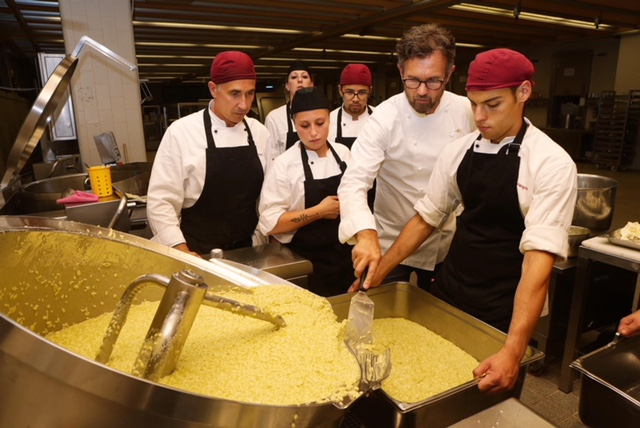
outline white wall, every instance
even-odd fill
[[[92,166],[102,164],[92,136],[109,131],[113,131],[124,162],[146,161],[146,154],[142,119],[139,78],[136,71],[130,71],[125,67],[107,58],[89,46],[85,45],[79,55],[78,65],[71,81],[71,88],[75,111],[80,153],[82,162]],[[129,0],[59,0],[66,49],[69,54],[73,52],[82,36],[87,36],[136,65],[135,48]],[[124,159],[127,151],[129,159]]]

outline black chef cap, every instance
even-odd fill
[[[295,94],[291,103],[290,111],[292,116],[297,113],[307,111],[322,109],[330,110],[330,105],[323,91],[318,87],[308,87],[299,89]]]
[[[308,65],[305,63],[301,61],[297,61],[292,64],[291,65],[289,69],[287,74],[287,78],[293,71],[302,70],[307,71],[311,76],[311,71]]]

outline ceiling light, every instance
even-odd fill
[[[248,27],[205,24],[178,23],[170,22],[157,22],[137,21],[133,21],[134,27],[162,27],[169,28],[192,29],[222,30],[227,31],[232,31],[236,32],[240,31],[253,32],[273,33],[286,34],[305,34],[303,31],[278,28]]]
[[[518,15],[518,19],[545,23],[591,29],[594,29],[594,24],[590,22],[564,18],[558,16],[544,15],[520,11]],[[508,17],[510,18],[514,16],[514,11],[500,8],[463,3],[457,4],[448,8],[476,13],[477,13]],[[599,29],[615,30],[614,26],[600,24]]]
[[[207,48],[226,49],[262,49],[262,46],[252,45],[242,45],[220,44],[212,44],[190,43],[180,43],[158,42],[135,42],[135,44],[140,46],[173,47]]]

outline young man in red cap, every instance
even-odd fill
[[[266,168],[270,160],[268,131],[259,121],[246,117],[255,96],[256,76],[253,61],[247,54],[236,51],[218,53],[212,63],[211,78],[208,86],[213,99],[207,108],[175,121],[165,132],[154,161],[148,192],[147,213],[154,241],[197,255],[209,254],[212,248],[231,249],[263,243],[256,229],[258,221],[257,204]]]
[[[446,147],[437,162],[425,196],[414,205],[417,214],[408,222],[391,248],[383,257],[376,271],[366,279],[365,288],[376,286],[393,267],[409,255],[459,208],[464,209],[457,219],[457,227],[448,255],[436,276],[431,290],[434,295],[472,315],[508,333],[503,349],[482,362],[473,372],[476,377],[484,376],[479,383],[480,390],[496,393],[513,387],[516,381],[520,363],[545,303],[550,275],[556,258],[565,260],[568,250],[568,234],[576,201],[577,187],[576,166],[568,154],[558,145],[523,117],[524,107],[532,92],[534,66],[523,54],[507,49],[494,49],[477,55],[470,65],[466,88],[468,97],[471,101],[478,133],[469,134]]]
[[[367,104],[372,92],[372,76],[368,67],[363,64],[349,64],[342,71],[338,88],[343,104],[339,108],[335,109],[331,112],[330,119],[332,124],[329,135],[329,141],[334,141],[346,145],[350,149],[374,109]]]
[[[285,83],[285,88],[287,92],[288,100],[286,104],[275,109],[270,112],[265,119],[265,125],[269,131],[271,142],[271,147],[270,152],[273,159],[296,143],[299,139],[291,118],[290,106],[293,98],[297,90],[307,87],[313,87],[314,83],[310,68],[307,64],[301,61],[296,61],[290,66]]]

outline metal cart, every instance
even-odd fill
[[[631,90],[627,96],[616,96],[616,92],[603,92],[599,99],[595,134],[594,141],[593,162],[597,168],[604,167],[610,167],[612,171],[616,171],[620,168],[624,169],[633,162],[635,147],[639,137],[640,109],[640,90]]]

